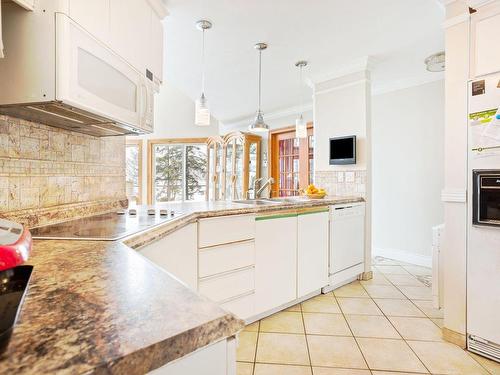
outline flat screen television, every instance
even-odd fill
[[[332,165],[341,165],[356,164],[356,135],[348,136],[340,137],[330,138],[329,143],[329,153],[330,157],[329,164]]]

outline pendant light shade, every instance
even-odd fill
[[[296,133],[296,138],[307,138],[307,125],[303,118],[303,111],[302,88],[302,69],[308,64],[307,61],[300,60],[294,65],[300,69],[299,78],[300,102],[299,113],[296,119],[296,125],[295,129]]]
[[[258,108],[256,116],[253,123],[249,127],[249,131],[254,132],[266,132],[269,130],[269,126],[265,122],[263,117],[263,113],[261,109],[261,95],[262,73],[262,63],[261,65],[262,57],[262,51],[267,48],[267,43],[258,43],[254,46],[259,52],[259,73],[258,78],[259,82],[258,85]]]
[[[196,23],[197,28],[202,31],[202,92],[200,98],[196,101],[195,106],[195,124],[198,126],[209,126],[211,117],[208,102],[205,96],[205,30],[212,28],[212,23],[207,20],[201,20]]]

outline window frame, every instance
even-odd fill
[[[125,146],[126,148],[136,146],[138,147],[138,193],[136,199],[136,204],[141,204],[142,200],[143,172],[143,139],[126,139]],[[125,181],[126,179],[126,168],[125,170]],[[126,159],[126,153],[125,156]]]
[[[147,204],[150,205],[154,204],[153,195],[154,197],[154,186],[153,181],[154,173],[153,169],[154,163],[154,147],[157,145],[182,145],[186,146],[193,145],[206,145],[208,138],[204,137],[202,138],[171,138],[151,139],[147,140]],[[183,175],[185,176],[186,172],[185,167],[186,169],[185,162],[183,162]],[[185,193],[183,188],[183,202]]]

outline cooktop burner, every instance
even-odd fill
[[[31,234],[34,239],[64,239],[87,240],[117,240],[162,224],[182,215],[181,213],[172,211],[166,211],[150,210],[137,208],[135,212],[132,210],[108,213],[46,226],[32,229]]]

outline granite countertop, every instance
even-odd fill
[[[131,237],[122,242],[59,240],[38,240],[34,242],[33,253],[28,263],[35,266],[27,295],[7,351],[0,358],[0,373],[33,374],[49,373],[72,374],[143,374],[209,344],[233,335],[243,328],[243,322],[207,299],[201,296],[136,252],[133,248],[138,248],[200,218],[236,214],[255,213],[363,201],[354,197],[329,197],[323,200],[289,202],[263,206],[238,204],[229,202],[205,202],[168,205],[181,211],[183,215],[149,231]]]

